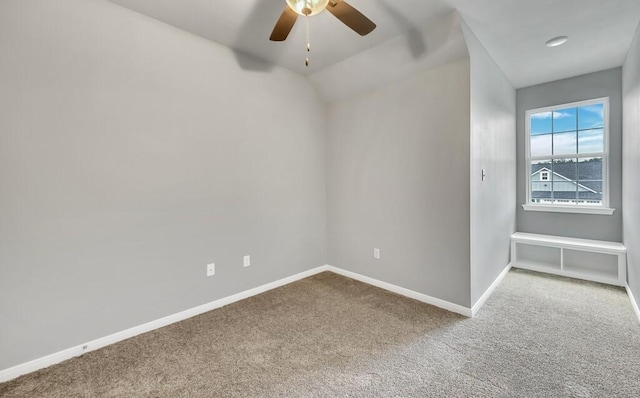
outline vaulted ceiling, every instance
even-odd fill
[[[286,42],[270,42],[268,38],[275,23],[285,6],[285,0],[109,0],[133,10],[231,48],[240,56],[256,57],[306,75],[312,74],[413,30],[422,29],[425,22],[456,9],[516,87],[523,87],[614,67],[622,65],[640,18],[640,1],[634,0],[347,0],[350,4],[358,9],[377,24],[377,29],[367,36],[361,38],[326,11],[310,19],[310,32],[312,48],[310,67],[305,67],[305,36],[304,23],[300,18]],[[567,44],[554,48],[546,48],[545,41],[560,34],[570,36]]]

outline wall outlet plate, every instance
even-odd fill
[[[374,248],[373,253],[374,258],[376,259],[380,259],[380,249],[378,248]]]
[[[245,255],[243,259],[243,266],[245,267],[249,267],[251,264],[250,257],[249,255]]]
[[[207,264],[207,276],[211,276],[215,275],[215,264],[213,263],[209,263],[211,264]]]

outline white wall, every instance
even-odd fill
[[[623,235],[624,243],[627,248],[628,276],[628,283],[639,306],[640,305],[640,182],[638,175],[640,168],[640,29],[636,34],[623,67],[623,163],[622,167],[623,181]]]
[[[471,61],[471,173],[470,177],[471,191],[470,229],[471,251],[471,304],[475,304],[510,262],[510,236],[515,231],[516,215],[516,129],[515,125],[516,111],[516,93],[515,89],[469,27],[463,22],[463,29]],[[483,168],[487,176],[483,182],[482,175]]]
[[[0,9],[0,247],[0,370],[14,365],[290,275],[326,263],[326,201],[325,146],[323,105],[306,79],[278,67],[265,74],[241,70],[231,50],[101,0],[1,0]],[[216,262],[217,276],[205,278],[205,264]],[[252,267],[242,268],[242,255],[252,254]]]
[[[462,60],[445,66],[425,70],[396,82],[357,96],[331,103],[327,109],[329,264],[467,307],[470,303],[469,290],[469,161],[470,152],[469,129],[469,60]],[[381,260],[373,259],[373,247],[381,249]]]

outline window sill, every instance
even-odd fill
[[[570,206],[559,206],[539,205],[525,204],[522,206],[525,211],[552,212],[567,213],[590,214],[601,215],[612,215],[616,209],[604,207],[592,207]]]

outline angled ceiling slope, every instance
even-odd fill
[[[305,44],[304,24],[296,24],[287,41],[278,43],[267,40],[285,4],[285,0],[252,0],[230,1],[192,0],[109,0],[115,3],[252,56],[263,59],[302,74],[319,76],[319,72],[403,35],[410,39],[418,31],[425,32],[425,24],[456,8],[514,85],[518,88],[619,66],[623,63],[640,18],[640,1],[636,0],[355,0],[348,1],[378,25],[375,31],[364,37],[357,35],[335,18],[325,12],[311,18],[311,66],[305,68]],[[569,43],[551,50],[544,45],[547,40],[558,35],[569,35]]]
[[[306,47],[304,23],[296,23],[285,42],[269,42],[270,34],[285,5],[285,0],[215,0],[109,0],[115,3],[192,33],[305,75],[311,74],[400,35],[412,26],[417,26],[431,15],[447,12],[453,8],[443,0],[418,1],[360,0],[348,0],[350,4],[376,23],[377,28],[367,36],[358,35],[328,12],[323,12],[310,18],[311,64],[305,68]]]

